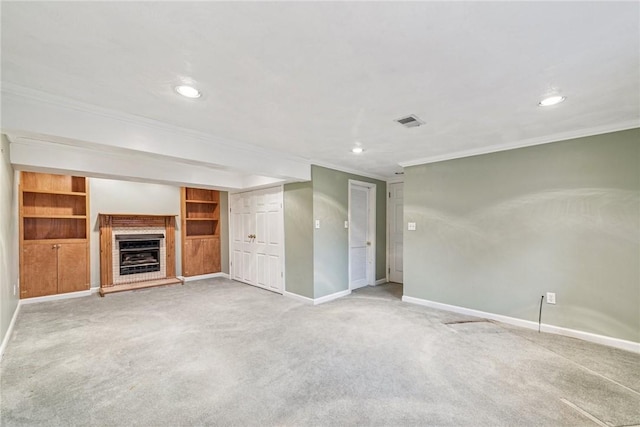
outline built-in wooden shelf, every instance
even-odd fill
[[[220,214],[219,199],[219,191],[213,190],[183,187],[181,193],[182,268],[184,276],[194,276],[218,272],[221,270],[220,259],[220,229],[219,218]]]
[[[20,293],[21,298],[26,298],[85,290],[89,289],[90,283],[89,256],[89,205],[88,182],[86,177],[29,172],[22,172],[20,178]]]
[[[187,200],[186,203],[189,204],[218,204],[218,202],[216,201],[198,200]]]
[[[46,190],[28,189],[23,188],[23,193],[46,194],[56,195],[60,195],[75,196],[82,197],[87,196],[85,192],[63,191],[50,191]]]
[[[37,218],[60,219],[75,219],[86,220],[86,215],[66,215],[44,214],[25,214],[24,213],[23,218]]]

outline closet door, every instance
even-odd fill
[[[234,280],[261,287],[281,294],[283,290],[283,253],[283,232],[282,187],[268,189],[230,195],[232,240],[231,245],[231,275]]]
[[[253,285],[256,283],[255,276],[255,251],[253,245],[256,225],[255,222],[255,211],[254,202],[250,193],[240,193],[231,195],[231,208],[232,248],[231,263],[232,279]]]
[[[256,236],[254,240],[254,246],[256,254],[257,276],[257,285],[276,292],[282,293],[283,273],[283,231],[282,192],[279,188],[259,191],[255,196],[256,206]]]

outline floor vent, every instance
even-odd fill
[[[418,127],[426,123],[417,117],[418,116],[412,115],[410,115],[396,120],[395,121],[404,126],[408,128]]]

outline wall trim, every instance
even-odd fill
[[[403,295],[402,301],[405,302],[442,310],[473,316],[485,318],[529,329],[538,330],[538,323],[530,321],[497,314],[432,301]],[[541,323],[541,331],[543,332],[561,335],[608,346],[636,353],[640,353],[640,343],[596,334],[552,325]]]
[[[20,302],[21,305],[30,304],[60,300],[91,296],[92,294],[97,293],[93,289],[99,290],[101,288],[93,288],[87,290],[67,293],[37,297],[30,298],[26,299],[21,299]]]
[[[18,314],[22,305],[20,300],[19,300],[7,330],[0,346],[0,361],[2,358],[11,338]]]
[[[636,119],[605,126],[601,126],[584,129],[576,131],[556,133],[542,137],[533,138],[502,144],[496,144],[488,146],[421,158],[398,163],[403,167],[407,167],[444,161],[510,150],[515,149],[585,137],[593,136],[632,129],[640,127],[640,122]]]
[[[303,303],[313,305],[317,305],[325,303],[342,297],[351,294],[351,290],[344,290],[318,298],[314,299],[286,291],[283,292],[283,295],[289,298],[291,298]]]
[[[201,280],[221,277],[224,278],[229,279],[229,275],[226,273],[220,272],[216,272],[218,273],[213,273],[201,275],[185,277],[186,276],[178,276],[177,278],[181,279],[184,282],[188,282]]]
[[[301,295],[286,291],[283,291],[283,296],[296,300],[303,303],[313,305],[315,301],[311,298],[307,297]]]
[[[384,176],[370,173],[333,164],[320,161],[312,160],[311,161],[311,166],[315,165],[321,167],[358,176],[376,180],[384,182],[389,178]]]
[[[388,280],[387,278],[384,278],[376,280],[374,286],[376,286],[384,284],[388,282]]]
[[[313,305],[317,305],[334,300],[342,297],[351,294],[351,290],[349,289],[347,290],[341,291],[321,297],[313,300]]]

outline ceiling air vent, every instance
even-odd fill
[[[395,121],[408,128],[411,128],[420,126],[426,123],[420,119],[416,116],[414,115],[410,115],[396,120]]]

